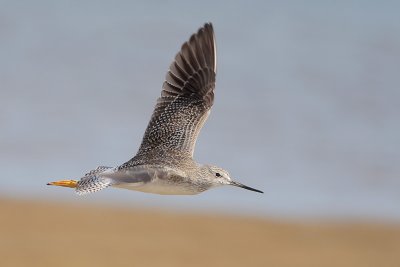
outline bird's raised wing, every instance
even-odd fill
[[[206,119],[213,104],[216,72],[216,48],[213,28],[211,23],[207,23],[194,34],[182,46],[181,50],[176,56],[174,62],[170,65],[163,88],[150,121],[145,132],[138,154],[145,154],[155,150],[167,150],[185,152],[193,155],[195,145],[197,137]]]

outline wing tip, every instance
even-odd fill
[[[206,101],[208,106],[212,106],[213,100],[213,94],[210,92],[214,90],[215,84],[217,62],[216,55],[216,46],[214,30],[213,26],[211,22],[206,22],[203,26],[198,29],[197,32],[193,33],[187,41],[182,44],[180,51],[176,54],[173,62],[171,63],[163,84],[161,96],[175,96],[184,95],[194,97],[202,97]]]
[[[217,68],[217,59],[216,55],[217,51],[215,33],[214,28],[212,22],[208,21],[198,30],[197,35],[199,35],[201,31],[206,31],[207,33],[210,37],[212,42],[214,54],[214,60],[213,69],[216,74]]]

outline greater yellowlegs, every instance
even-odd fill
[[[202,165],[193,160],[193,153],[198,135],[209,114],[214,101],[214,93],[216,73],[216,46],[212,23],[206,23],[197,33],[192,35],[189,40],[183,44],[170,67],[163,85],[161,95],[158,99],[152,116],[146,130],[140,147],[136,155],[129,161],[117,167],[109,167],[101,166],[84,175],[79,181],[71,180],[63,180],[47,184],[75,188],[77,194],[81,195],[98,191],[110,186],[114,187],[159,194],[184,195],[198,194],[211,188],[223,185],[231,185],[261,193],[263,192],[232,180],[228,172],[221,168],[210,165]]]

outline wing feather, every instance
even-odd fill
[[[139,157],[143,158],[144,156],[155,155],[154,151],[176,151],[192,156],[193,154],[197,137],[206,119],[213,104],[216,72],[216,50],[214,33],[213,28],[211,23],[206,23],[197,33],[192,35],[189,40],[182,45],[181,49],[170,66],[163,84],[161,95],[157,102],[152,116],[146,130],[140,147],[137,155],[131,160],[131,164]]]

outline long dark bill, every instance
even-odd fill
[[[260,193],[264,193],[265,192],[249,187],[238,182],[232,181],[230,184],[234,186],[240,187],[248,190]]]

